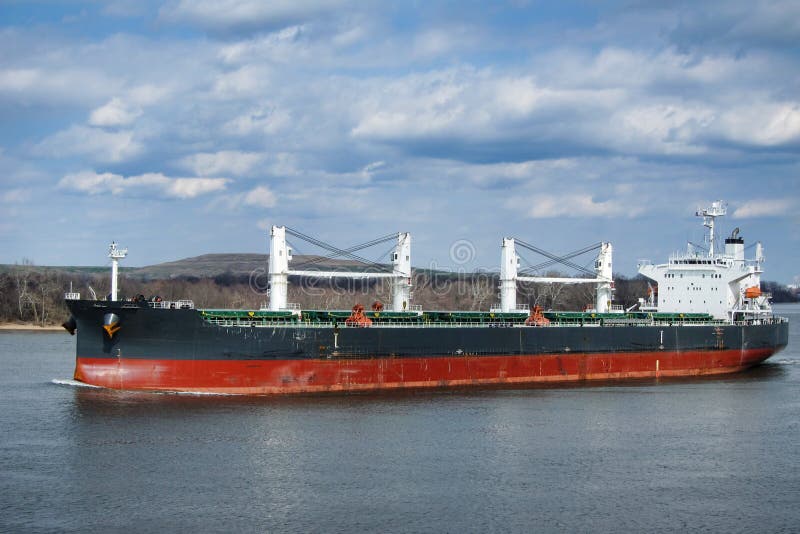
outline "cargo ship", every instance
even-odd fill
[[[539,250],[516,238],[501,239],[498,304],[487,311],[431,311],[412,305],[411,234],[393,234],[394,247],[390,263],[383,272],[322,271],[291,268],[292,252],[285,237],[305,235],[284,226],[272,226],[268,271],[270,301],[259,310],[196,309],[191,300],[117,299],[117,264],[128,252],[112,243],[109,252],[112,264],[111,293],[106,299],[81,299],[79,292],[65,295],[71,316],[64,325],[72,334],[77,331],[75,380],[95,386],[126,390],[262,395],[485,386],[514,386],[548,383],[710,375],[741,371],[764,361],[788,344],[788,320],[773,315],[769,296],[759,289],[764,255],[759,242],[753,259],[745,259],[744,241],[736,228],[719,251],[715,248],[714,219],[726,214],[725,204],[719,201],[697,212],[708,229],[707,248],[690,245],[660,265],[641,260],[637,270],[651,281],[651,290],[627,310],[613,303],[612,244],[600,243],[594,267],[584,278],[527,276],[519,267],[518,246]],[[289,282],[299,277],[387,278],[391,283],[392,301],[386,310],[379,302],[367,309],[358,303],[352,310],[306,310],[287,302]],[[589,309],[574,312],[550,311],[517,303],[518,282],[589,284],[595,288],[595,301]],[[328,248],[353,258],[358,246],[345,249]],[[551,256],[569,265],[569,258]]]

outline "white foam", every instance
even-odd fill
[[[163,392],[157,392],[160,393],[175,395],[202,396],[240,396],[240,394],[232,393],[211,392],[189,391],[165,391]]]
[[[99,389],[104,389],[100,386],[92,385],[72,379],[52,379],[51,383],[59,385],[69,386],[74,387],[79,387]]]
[[[167,395],[203,396],[240,396],[240,394],[232,393],[209,392],[197,391],[166,391],[148,390],[135,390],[136,393]],[[72,379],[52,379],[51,383],[58,385],[74,387],[98,389],[105,389],[104,387],[85,383],[83,382]]]
[[[775,360],[772,362],[778,364],[783,365],[795,365],[800,364],[800,360],[788,359],[781,359],[779,360]]]

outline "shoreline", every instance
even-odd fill
[[[19,331],[40,332],[44,332],[65,331],[63,327],[59,325],[48,325],[42,326],[30,323],[23,324],[11,323],[0,324],[0,331]]]

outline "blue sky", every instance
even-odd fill
[[[413,265],[495,269],[502,236],[514,236],[559,254],[602,240],[615,244],[615,270],[631,276],[640,257],[660,261],[689,241],[702,242],[702,229],[693,211],[719,198],[729,202],[729,216],[719,222],[722,234],[738,226],[747,241],[762,240],[767,260],[765,278],[790,284],[800,271],[800,6],[793,1],[619,2],[356,2],[345,0],[180,0],[162,3],[122,0],[106,2],[0,2],[0,264],[29,259],[40,265],[104,265],[106,244],[114,238],[131,249],[126,265],[144,265],[212,252],[265,252],[267,227],[282,223],[343,247],[396,231],[413,232]],[[451,257],[452,244],[468,240],[475,251],[466,264]]]

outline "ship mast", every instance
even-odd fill
[[[115,241],[110,244],[108,256],[112,262],[111,287],[111,301],[117,301],[117,296],[118,286],[117,282],[118,278],[118,264],[119,260],[125,258],[128,252],[127,248],[123,249],[118,249]]]
[[[397,243],[392,257],[393,275],[391,279],[392,297],[392,311],[406,311],[410,308],[411,288],[411,263],[410,259],[411,249],[411,234],[407,232],[400,232],[397,236]]]
[[[703,225],[709,229],[708,239],[709,241],[709,249],[708,256],[713,258],[715,253],[714,246],[714,236],[715,218],[717,217],[726,215],[726,206],[724,202],[720,200],[713,202],[710,208],[700,209],[696,210],[696,216],[704,217]]]
[[[517,304],[517,279],[518,275],[519,259],[516,253],[515,242],[514,238],[508,238],[504,237],[502,241],[501,248],[500,285],[501,311],[505,313],[515,311],[519,308]]]

